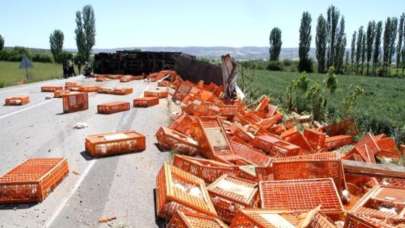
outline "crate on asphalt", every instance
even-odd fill
[[[7,97],[5,100],[5,105],[24,105],[29,103],[30,101],[30,100],[29,96],[14,96],[12,97]]]
[[[61,98],[65,95],[69,94],[71,92],[70,90],[62,89],[63,90],[58,90],[54,91],[54,98]]]
[[[62,96],[63,100],[63,112],[66,113],[74,112],[79,111],[87,110],[88,108],[88,95],[87,93],[77,92],[73,92]]]
[[[322,152],[324,153],[319,153],[287,157],[275,158],[272,163],[272,167],[274,180],[283,180],[302,179],[325,178],[333,178],[334,181],[338,189],[340,194],[341,194],[344,189],[347,189],[343,167],[340,155],[336,152]]]
[[[171,165],[164,163],[159,172],[156,179],[156,209],[158,217],[169,219],[172,217],[176,210],[189,211],[193,211],[215,217],[218,217],[217,213],[212,203],[207,190],[204,180],[201,179],[191,174]]]
[[[172,129],[164,127],[160,127],[155,136],[156,136],[158,142],[160,147],[167,150],[171,149],[177,152],[184,154],[191,155],[195,155],[197,154],[199,150],[199,146],[198,142],[191,137]]]
[[[64,86],[66,90],[70,90],[70,88],[75,87],[80,87],[80,84],[77,82],[65,82],[65,86]]]
[[[82,92],[97,92],[99,87],[100,86],[90,85],[82,85],[78,88],[80,88],[79,91]]]
[[[239,209],[232,221],[230,227],[233,228],[247,227],[274,228],[281,228],[279,227],[288,228],[301,227],[302,223],[306,220],[305,214],[292,213],[279,211],[259,209],[245,209]],[[313,216],[309,222],[308,228],[337,228],[332,221],[331,221],[325,216],[318,212]]]
[[[188,212],[176,211],[176,212],[171,219],[168,225],[167,224],[167,228],[221,228],[228,228],[228,226],[220,220],[214,217],[212,217],[199,213]]]
[[[113,155],[126,153],[139,152],[144,151],[146,146],[145,136],[132,130],[126,131],[120,131],[116,132],[104,133],[92,135],[87,136],[85,140],[85,146],[86,150],[91,156],[96,157],[100,157]]]
[[[125,75],[121,77],[119,81],[123,83],[125,82],[129,82],[135,80],[135,78],[131,75]]]
[[[135,98],[133,101],[133,106],[136,107],[149,107],[154,106],[159,104],[159,98],[157,97],[138,97],[140,98]]]
[[[115,101],[117,102],[113,102],[105,103],[97,105],[97,109],[98,113],[103,114],[110,114],[124,111],[128,111],[130,108],[130,104],[129,102],[125,102]]]
[[[215,159],[224,162],[228,161],[223,157],[229,156],[233,156],[235,155],[226,134],[226,132],[222,124],[220,119],[217,117],[199,117],[198,120],[199,126],[201,130],[201,136],[197,139],[200,143],[201,152],[206,158]]]
[[[320,178],[318,179],[292,180],[272,181],[265,181],[259,182],[259,187],[261,203],[261,208],[272,210],[285,210],[293,212],[305,212],[317,207],[317,206],[321,205],[320,212],[337,218],[343,215],[343,206],[332,178]]]
[[[224,174],[228,174],[232,175],[237,173],[237,170],[235,166],[220,162],[213,160],[180,155],[175,154],[173,161],[173,165],[204,180],[207,183],[211,183]]]
[[[230,223],[235,215],[236,211],[240,208],[251,208],[256,206],[258,202],[258,194],[257,183],[243,179],[231,176],[224,174],[215,181],[208,186],[207,189],[211,197],[211,199],[220,218],[226,223]]]
[[[31,203],[38,202],[42,202],[48,195],[63,179],[68,173],[68,164],[65,158],[37,158],[35,159],[30,159],[22,163],[8,172],[4,176],[0,177],[0,204]]]
[[[112,93],[114,89],[112,88],[104,87],[100,87],[97,89],[97,93],[108,94],[112,94]]]
[[[133,93],[133,89],[128,87],[123,87],[121,88],[114,88],[112,92],[112,94],[117,95],[127,95]]]
[[[148,90],[144,91],[144,97],[152,97],[167,98],[169,94],[168,91],[168,89],[164,87],[159,87],[153,90]]]
[[[54,92],[54,91],[63,89],[63,86],[50,85],[46,85],[41,87],[41,92]]]

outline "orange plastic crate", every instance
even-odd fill
[[[219,178],[207,187],[209,194],[210,192],[211,199],[217,211],[220,218],[225,222],[230,223],[235,215],[238,208],[252,207],[256,206],[258,200],[257,195],[258,190],[257,187],[257,183],[224,174],[224,175]]]
[[[252,227],[263,228],[277,228],[284,227],[288,228],[297,227],[301,224],[305,218],[304,216],[305,214],[292,213],[279,211],[258,209],[248,209],[239,209],[231,223],[230,228]],[[336,228],[332,221],[331,221],[326,217],[319,213],[316,213],[312,219],[308,227],[315,228]]]
[[[133,89],[131,88],[114,88],[112,92],[112,94],[117,95],[127,95],[133,93]]]
[[[273,210],[285,210],[293,212],[303,212],[308,211],[321,205],[321,212],[331,216],[335,216],[338,217],[342,215],[343,211],[343,207],[333,179],[329,178],[321,178],[317,179],[295,180],[271,181],[265,181],[259,182],[259,188],[262,208]]]
[[[41,92],[53,92],[57,90],[62,90],[63,88],[63,86],[50,85],[46,85],[41,87]]]
[[[100,87],[97,89],[97,93],[108,94],[112,94],[112,93],[114,89],[112,88],[104,87]]]
[[[258,135],[260,136],[256,136],[252,142],[252,144],[256,147],[261,149],[273,156],[277,157],[298,155],[299,151],[300,151],[300,147],[282,140],[279,138],[275,136],[271,135]]]
[[[217,217],[217,213],[212,203],[203,180],[178,168],[165,163],[160,170],[157,176],[156,183],[156,210],[159,217],[170,219],[174,213],[176,209],[186,209],[209,215],[210,216]]]
[[[125,75],[120,78],[120,82],[129,82],[135,80],[135,78],[131,75]]]
[[[168,96],[168,92],[167,88],[158,88],[154,90],[148,90],[144,91],[144,97],[152,97],[167,98]]]
[[[107,103],[101,104],[97,106],[98,113],[105,114],[110,114],[124,111],[128,111],[130,108],[130,103],[128,102],[111,102]]]
[[[249,161],[253,164],[259,166],[269,166],[271,162],[271,158],[263,153],[247,145],[238,142],[233,140],[230,141],[232,147],[235,154]]]
[[[172,149],[177,152],[183,153],[184,154],[193,155],[197,154],[198,150],[199,150],[199,146],[198,142],[189,136],[185,135],[184,134],[172,129],[164,127],[160,127],[156,134],[156,137],[159,144],[162,148],[168,150],[168,149]]]
[[[185,81],[183,82],[182,82],[175,92],[173,96],[174,101],[175,100],[182,101],[186,95],[188,95],[191,90],[192,89],[194,85],[189,81]]]
[[[142,97],[138,98],[135,98],[133,101],[133,106],[136,107],[149,107],[160,104],[159,103],[159,98],[157,97]]]
[[[81,85],[77,82],[65,82],[65,89],[69,89],[71,87],[78,87]]]
[[[183,212],[178,210],[173,216],[167,226],[167,228],[227,228],[229,227],[220,220],[216,218],[204,215],[204,214],[188,212]]]
[[[63,111],[66,113],[80,111],[87,110],[88,108],[88,94],[86,93],[77,92],[73,92],[68,94],[63,95]]]
[[[0,178],[0,204],[29,203],[43,201],[48,195],[63,179],[68,173],[68,164],[65,158],[44,158],[40,159],[29,159],[11,170]]]
[[[87,152],[94,157],[100,157],[118,154],[128,153],[135,152],[139,152],[145,150],[145,136],[141,134],[134,131],[121,131],[117,132],[105,133],[100,134],[92,135],[87,136],[85,142],[85,147]]]
[[[78,91],[83,92],[97,92],[99,87],[94,85],[81,85],[80,88],[80,90]]]
[[[312,129],[306,129],[308,128],[304,129],[304,136],[307,140],[310,145],[316,150],[317,150],[321,149],[325,147],[326,134],[322,132]]]
[[[224,174],[235,174],[237,171],[236,167],[231,165],[213,160],[180,155],[175,154],[173,161],[173,165],[183,170],[203,179],[207,183],[211,183]]]
[[[30,102],[30,100],[29,96],[16,96],[12,97],[7,97],[5,100],[5,105],[24,105]]]
[[[60,98],[64,96],[65,95],[69,94],[70,92],[70,90],[62,89],[63,90],[58,90],[54,91],[54,98]]]
[[[353,136],[357,135],[358,131],[357,127],[353,119],[347,119],[337,123],[331,124],[321,128],[321,130],[330,136],[345,135],[349,135]]]
[[[332,150],[341,147],[345,145],[351,144],[353,141],[352,136],[350,135],[338,135],[336,136],[326,137],[325,142],[325,146],[327,150]]]
[[[232,156],[235,154],[226,135],[225,130],[219,118],[215,117],[201,117],[197,119],[202,133],[201,137],[198,141],[200,142],[200,147],[204,156],[211,159],[216,159],[220,161],[227,162],[226,160],[219,158],[222,156]]]
[[[272,163],[273,169],[273,174],[274,180],[308,179],[319,178],[327,178],[329,177],[333,179],[340,193],[345,189],[347,189],[343,167],[340,155],[335,152],[324,152],[320,153],[298,156],[294,156],[278,158],[275,158]]]
[[[382,220],[373,219],[366,216],[357,215],[352,213],[348,213],[345,220],[344,227],[345,228],[392,228],[396,227],[383,222]]]

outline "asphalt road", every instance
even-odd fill
[[[131,108],[130,111],[107,115],[97,114],[97,104],[113,101],[128,101],[132,103],[132,99],[141,95],[146,88],[153,88],[157,84],[143,81],[135,81],[127,83],[121,83],[117,80],[99,83],[81,76],[65,80],[55,80],[11,87],[0,89],[0,102],[4,101],[5,97],[19,95],[29,95],[32,101],[28,104],[23,106],[0,106],[0,175],[5,174],[8,170],[29,158],[40,157],[64,157],[68,160],[70,171],[68,176],[64,180],[42,203],[29,205],[0,206],[0,227],[109,227],[156,227],[154,213],[153,187],[155,189],[155,176],[163,163],[170,155],[166,152],[160,152],[155,145],[156,141],[154,135],[158,128],[169,124],[169,103],[167,99],[161,99],[158,106],[147,108]],[[53,94],[40,92],[40,86],[47,84],[63,85],[65,81],[77,81],[83,84],[94,84],[108,86],[129,86],[134,88],[134,93],[126,96],[119,96],[89,93],[89,110],[66,114],[62,114],[62,100],[58,98],[45,99]],[[91,159],[84,151],[84,142],[86,135],[128,129],[132,129],[146,135],[146,150],[142,152],[98,159]],[[117,217],[117,219],[107,224],[99,224],[98,219],[103,216],[110,217]],[[88,128],[80,129],[72,129],[77,122],[84,122],[88,124]]]

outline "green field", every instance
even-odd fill
[[[351,86],[360,86],[365,90],[365,94],[361,96],[357,105],[354,110],[355,118],[361,121],[365,127],[379,130],[387,132],[390,129],[382,129],[386,125],[398,129],[405,129],[405,79],[395,78],[387,78],[347,75],[337,75],[338,87],[335,94],[330,98],[329,102],[335,106],[339,106],[343,100],[351,91]],[[253,75],[254,79],[252,83],[257,90],[257,94],[267,94],[272,98],[274,103],[281,104],[285,96],[287,87],[291,81],[299,77],[300,73],[290,72],[278,72],[262,70],[254,70]],[[324,81],[328,75],[312,73],[314,74],[308,74],[308,78],[317,81]],[[390,133],[395,135],[395,131]],[[368,130],[363,127],[363,130]]]
[[[19,84],[26,80],[26,75],[25,71],[19,68],[19,62],[10,62],[0,61],[0,86],[9,86]],[[29,74],[31,75],[31,79],[24,82],[32,82],[45,80],[57,78],[61,78],[63,73],[62,65],[58,64],[50,63],[41,63],[33,62],[33,68],[29,69]]]

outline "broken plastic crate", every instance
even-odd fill
[[[113,90],[114,90],[113,88],[103,87],[99,87],[97,91],[97,93],[108,94],[112,94]]]
[[[149,107],[160,104],[159,103],[159,98],[157,97],[142,97],[138,98],[135,98],[133,101],[133,106],[136,107]]]
[[[114,88],[112,92],[112,94],[117,95],[127,95],[133,93],[133,89],[131,88],[126,87],[124,88]]]
[[[373,188],[360,199],[358,200],[351,210],[352,213],[356,215],[360,215],[363,217],[373,218],[389,222],[389,220],[393,221],[397,220],[401,220],[405,222],[405,188],[396,188],[390,187],[376,186]]]
[[[345,220],[344,227],[342,228],[394,228],[395,226],[390,225],[386,223],[381,220],[376,219],[367,217],[368,216],[357,215],[352,213],[348,213]]]
[[[120,78],[120,82],[129,82],[135,80],[135,78],[131,75],[125,75]]]
[[[94,157],[100,157],[118,154],[128,153],[135,152],[140,152],[145,150],[145,136],[141,134],[134,131],[121,131],[117,132],[105,133],[100,134],[90,135],[86,137],[85,142],[85,147],[87,152]]]
[[[164,163],[157,176],[156,181],[156,209],[158,217],[169,219],[172,217],[176,210],[194,211],[200,213],[206,214],[210,216],[217,217],[217,213],[212,203],[206,188],[205,181],[191,174],[171,165]]]
[[[83,92],[97,92],[97,91],[99,87],[94,85],[81,85],[80,88],[80,90],[78,91]]]
[[[63,179],[68,173],[68,164],[65,158],[42,158],[40,159],[29,159],[11,170],[0,178],[0,204],[28,203],[39,202],[43,201],[48,195]]]
[[[205,214],[188,212],[176,211],[176,212],[171,219],[168,225],[167,224],[167,228],[228,228],[228,226],[220,220],[216,218],[204,215]]]
[[[232,221],[230,227],[233,228],[247,227],[274,228],[288,228],[301,227],[302,222],[306,219],[305,214],[301,214],[284,212],[271,210],[255,209],[239,209]],[[332,221],[331,221],[320,213],[316,213],[311,220],[309,224],[308,228],[336,228]]]
[[[87,110],[88,108],[88,95],[87,93],[77,92],[73,92],[62,96],[64,97],[63,98],[63,112],[66,113],[74,112],[79,111]]]
[[[256,147],[261,149],[272,156],[278,157],[287,156],[291,156],[298,155],[299,151],[300,151],[300,147],[280,139],[276,136],[270,135],[259,135],[261,136],[256,136],[252,142],[252,144]]]
[[[7,97],[5,100],[5,105],[24,105],[30,102],[30,100],[29,96],[16,96],[12,97]]]
[[[128,102],[120,102],[116,101],[118,102],[111,102],[97,105],[97,107],[98,113],[105,114],[110,114],[124,111],[128,111],[130,108],[130,103]]]
[[[306,128],[305,130],[304,128],[304,136],[313,149],[318,150],[319,150],[325,147],[326,134],[322,132],[318,131],[314,129],[310,129]]]
[[[343,212],[343,207],[335,185],[331,178],[320,178],[318,179],[294,180],[272,181],[265,181],[259,182],[259,187],[261,202],[261,208],[272,210],[285,210],[293,212],[306,212],[320,205],[321,205],[320,212],[337,218],[341,216]]]
[[[173,165],[204,180],[207,183],[211,183],[224,174],[235,174],[237,170],[235,166],[213,160],[180,155],[175,154],[173,161]]]
[[[169,93],[168,92],[167,88],[164,87],[162,88],[159,87],[153,90],[148,90],[144,91],[144,97],[152,97],[167,98]]]
[[[80,87],[80,84],[77,82],[65,82],[65,88],[66,90],[70,90],[70,88],[75,87]]]
[[[325,152],[319,153],[306,155],[285,157],[279,158],[275,158],[272,163],[273,173],[274,180],[283,180],[302,179],[325,178],[333,178],[334,181],[338,189],[340,194],[341,194],[343,190],[347,188],[345,180],[345,175],[342,164],[340,155],[335,152]]]
[[[238,141],[231,140],[230,142],[232,147],[235,154],[245,159],[251,163],[252,164],[258,166],[263,166],[265,167],[270,165],[271,161],[270,157],[261,152],[256,149],[242,143],[236,142]]]
[[[46,85],[41,87],[41,92],[54,92],[54,91],[63,89],[63,86],[50,85]]]
[[[193,87],[194,86],[192,82],[188,81],[183,81],[185,82],[182,82],[175,92],[172,98],[175,100],[182,101],[186,95],[188,95],[190,91]]]
[[[199,149],[199,145],[197,141],[190,137],[182,133],[172,129],[164,127],[160,127],[156,134],[156,137],[159,144],[162,148],[163,149],[167,149],[165,150],[171,149],[177,152],[190,155],[196,155]]]
[[[200,147],[204,156],[211,159],[215,159],[224,162],[228,161],[223,157],[229,156],[233,156],[235,155],[228,139],[226,135],[225,130],[219,118],[217,117],[199,117],[198,120],[199,125],[202,134],[199,139],[198,139],[200,143]]]
[[[209,193],[212,201],[215,207],[220,218],[225,222],[230,223],[235,215],[236,211],[240,208],[248,207],[248,208],[256,206],[258,200],[257,195],[258,190],[257,187],[257,183],[224,174],[224,175],[219,178],[207,187]]]

